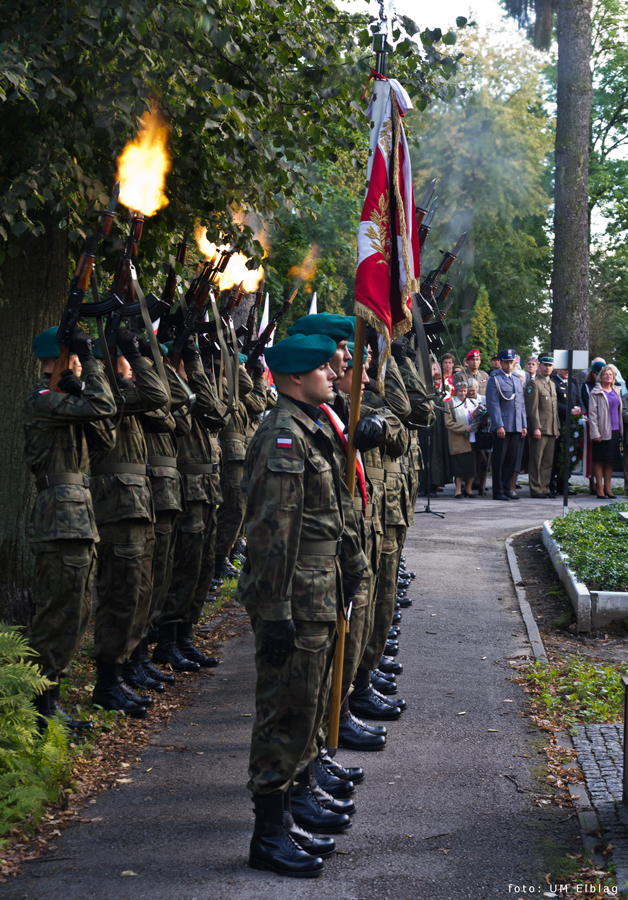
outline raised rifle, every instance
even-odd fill
[[[168,340],[168,332],[170,324],[170,313],[174,305],[177,288],[177,274],[174,266],[169,265],[168,272],[162,295],[161,300],[168,305],[169,309],[160,319],[158,334],[158,340],[163,343]],[[187,252],[187,228],[179,244],[178,242],[175,263],[183,267],[185,264]]]
[[[253,343],[253,333],[255,329],[258,310],[260,309],[264,295],[264,290],[265,280],[263,276],[261,283],[255,294],[255,299],[251,306],[247,320],[246,327],[246,335],[243,347],[243,351],[247,356]]]
[[[420,253],[422,253],[427,239],[436,210],[438,201],[438,195],[434,200],[428,214],[427,215],[424,222],[419,226],[419,245]]]
[[[207,260],[201,264],[198,273],[191,283],[185,297],[186,312],[183,323],[173,344],[173,352],[172,363],[176,371],[180,362],[182,350],[192,334],[196,332],[204,319],[205,305],[210,293],[214,277],[225,270],[233,251],[225,250],[221,254],[216,263]]]
[[[117,357],[117,338],[121,323],[123,318],[130,318],[135,316],[135,289],[132,277],[132,267],[138,255],[138,244],[141,238],[144,224],[144,216],[141,212],[135,211],[130,214],[129,221],[129,230],[116,269],[110,294],[110,298],[115,301],[116,306],[110,313],[105,332],[105,340],[113,364]],[[128,307],[133,305],[133,313]]]
[[[436,283],[441,276],[447,273],[457,258],[460,251],[466,239],[467,234],[465,231],[454,247],[452,251],[440,251],[442,255],[442,259],[438,267],[430,272],[421,285],[420,293],[424,300],[433,302]]]
[[[58,386],[61,372],[69,367],[70,351],[70,343],[74,329],[78,321],[85,313],[83,300],[89,287],[95,262],[97,247],[101,238],[110,235],[119,196],[120,186],[119,181],[114,187],[107,210],[99,211],[100,222],[97,230],[87,238],[76,268],[75,274],[71,282],[67,301],[57,333],[57,339],[60,345],[60,352],[49,381],[49,389],[56,392],[62,392]]]
[[[246,365],[247,371],[251,371],[253,365],[257,360],[262,355],[267,344],[275,330],[279,322],[285,315],[288,311],[298,291],[298,286],[288,299],[284,301],[282,307],[270,318],[268,323],[261,335],[259,336],[248,357]]]
[[[436,183],[436,179],[433,179],[429,185],[425,196],[421,204],[416,208],[416,214],[417,228],[420,229],[428,210],[429,205],[435,190]]]

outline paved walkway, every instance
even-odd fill
[[[340,898],[344,900],[491,900],[513,896],[508,884],[533,886],[541,895],[544,875],[553,865],[550,856],[573,852],[577,826],[567,810],[535,807],[527,792],[535,788],[544,739],[519,712],[525,703],[521,687],[511,682],[510,660],[527,656],[529,649],[505,558],[504,539],[516,530],[540,525],[550,512],[560,513],[560,502],[523,500],[517,503],[499,503],[486,498],[454,502],[451,490],[433,500],[433,507],[447,512],[445,520],[419,514],[406,544],[407,566],[418,573],[411,592],[415,605],[403,613],[400,660],[406,669],[399,683],[409,709],[390,729],[389,745],[383,754],[357,754],[341,750],[340,760],[365,766],[368,778],[358,790],[353,828],[337,842],[342,853],[328,862],[322,879],[297,883],[245,866],[253,813],[245,784],[254,687],[252,638],[243,615],[241,633],[225,647],[224,662],[214,677],[203,683],[195,705],[179,715],[130,772],[133,781],[103,795],[83,813],[83,824],[65,831],[57,842],[58,861],[31,864],[24,875],[0,888],[0,897],[34,900],[232,900],[309,898]],[[589,505],[593,499],[581,494],[577,505]]]

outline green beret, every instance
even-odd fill
[[[279,373],[290,373],[294,374],[312,371],[332,358],[336,351],[336,342],[326,335],[320,334],[307,335],[296,333],[272,346],[265,349],[264,353],[266,362],[271,371]]]
[[[302,317],[293,323],[288,330],[290,337],[296,334],[311,335],[326,335],[337,343],[343,340],[349,340],[354,336],[355,326],[355,318],[346,316],[327,313],[320,313]]]
[[[161,353],[162,356],[168,356],[168,349],[166,345],[162,343],[159,343],[159,346]]]
[[[173,347],[174,341],[169,341],[164,344],[160,345],[163,349],[166,356],[170,358],[173,354]]]
[[[58,325],[44,331],[34,338],[32,346],[34,354],[37,358],[59,358],[60,346],[57,340]]]
[[[104,358],[100,341],[100,337],[94,342],[93,353],[95,358],[103,360]],[[117,346],[117,356],[122,356],[121,350]]]
[[[348,369],[353,367],[353,363],[354,347],[355,347],[354,342],[350,341],[347,344],[347,348],[351,354],[353,358],[347,362]],[[367,362],[368,354],[368,350],[365,346],[364,351],[364,364],[368,363]],[[350,318],[355,318],[354,316]]]
[[[554,359],[553,355],[549,354],[543,354],[538,357],[539,363],[548,364],[554,364]]]
[[[241,365],[245,365],[247,361],[247,356],[243,353],[239,352],[239,362]]]

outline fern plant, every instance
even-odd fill
[[[70,759],[66,729],[59,718],[51,720],[42,735],[38,727],[38,714],[32,702],[33,697],[50,687],[51,683],[41,674],[41,669],[28,658],[34,655],[19,628],[0,623],[0,836],[6,833],[18,823],[35,823],[40,818],[45,803],[59,800],[70,776]]]

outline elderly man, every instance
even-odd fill
[[[493,451],[493,499],[503,501],[519,499],[511,487],[511,481],[515,470],[519,442],[527,435],[527,422],[522,381],[513,374],[517,353],[510,348],[499,352],[500,368],[489,380],[486,391],[486,403],[494,436]]]
[[[539,359],[535,356],[529,356],[526,362],[526,371],[525,380],[526,386],[530,380],[534,380],[538,372],[539,368]]]
[[[486,395],[486,385],[489,378],[489,374],[480,369],[481,355],[479,349],[471,349],[465,358],[465,364],[462,372],[458,372],[454,377],[454,385],[461,381],[467,381],[472,378],[478,382],[478,394],[483,397]]]

